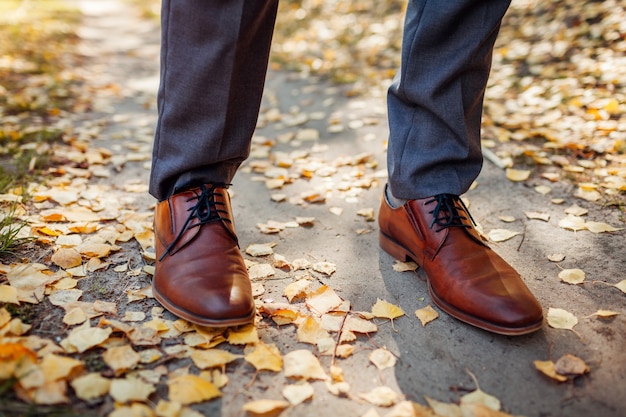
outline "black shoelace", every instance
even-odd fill
[[[440,233],[440,231],[450,227],[457,227],[470,228],[471,226],[463,223],[463,220],[470,219],[473,224],[476,224],[462,200],[458,196],[450,194],[440,194],[425,202],[425,204],[437,203],[434,209],[428,213],[433,214],[433,220],[430,226],[431,230],[435,224],[440,227],[435,231]],[[460,211],[456,204],[457,200],[460,204]],[[464,216],[465,213],[467,217]]]
[[[183,226],[174,240],[166,249],[158,261],[162,261],[167,255],[179,242],[186,230],[212,222],[223,220],[230,222],[227,216],[222,219],[220,213],[228,214],[227,210],[217,207],[225,205],[223,202],[215,201],[215,191],[216,185],[209,186],[203,185],[200,188],[200,194],[189,198],[187,201],[197,200],[196,204],[192,207],[188,209],[190,213]],[[193,219],[198,221],[192,224]]]

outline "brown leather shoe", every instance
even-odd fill
[[[157,204],[154,223],[157,262],[152,287],[155,298],[167,309],[183,319],[205,326],[229,326],[249,323],[254,318],[255,308],[248,273],[239,248],[234,226],[229,196],[225,186],[206,185],[177,194]]]
[[[517,272],[483,242],[465,206],[458,196],[443,194],[431,198],[411,200],[401,207],[395,209],[390,207],[384,195],[379,214],[380,244],[383,249],[397,259],[404,261],[410,258],[422,267],[427,277],[430,296],[436,305],[454,317],[467,323],[492,332],[507,335],[520,335],[530,333],[541,328],[543,323],[542,309]]]

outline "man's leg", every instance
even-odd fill
[[[159,118],[154,146],[150,186],[150,193],[160,201],[170,196],[175,189],[208,181],[229,183],[241,163],[249,154],[250,141],[256,125],[266,72],[278,0],[240,0],[218,1],[192,0],[162,0],[162,17],[161,83],[158,96]]]
[[[159,202],[156,207],[154,224],[156,251],[156,269],[152,287],[155,298],[171,312],[189,321],[206,326],[227,326],[244,324],[254,319],[255,311],[250,282],[237,239],[227,187],[240,164],[248,155],[261,101],[278,0],[239,0],[217,1],[193,0],[163,0],[162,29],[161,84],[158,97],[159,118],[154,145],[150,192]]]
[[[381,247],[399,259],[411,258],[421,266],[428,278],[429,291],[434,302],[443,310],[463,321],[493,332],[512,335],[528,333],[539,329],[542,324],[542,309],[515,270],[484,244],[459,196],[467,191],[481,170],[480,129],[483,97],[490,70],[493,48],[502,19],[510,0],[473,0],[448,2],[416,0],[409,3],[404,30],[401,71],[389,90],[388,100],[390,133],[388,152],[389,186],[381,204],[379,218]]]

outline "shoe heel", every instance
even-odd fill
[[[411,260],[409,254],[406,249],[401,246],[393,241],[388,237],[381,232],[379,234],[379,243],[381,248],[390,255],[396,259],[405,262]]]

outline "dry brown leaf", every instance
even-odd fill
[[[587,364],[580,358],[574,355],[570,354],[565,354],[555,362],[555,368],[556,372],[562,375],[571,375],[576,376],[584,374],[589,372],[589,368]]]
[[[334,263],[321,261],[322,262],[317,262],[312,265],[312,269],[317,272],[319,272],[329,276],[336,272],[336,266]]]
[[[14,287],[7,285],[0,285],[0,302],[3,303],[19,304],[18,295],[18,290]]]
[[[102,343],[106,340],[112,332],[112,328],[95,328],[89,326],[89,322],[85,322],[86,324],[76,328],[69,333],[67,340],[70,346],[76,349],[77,352],[81,353]]]

